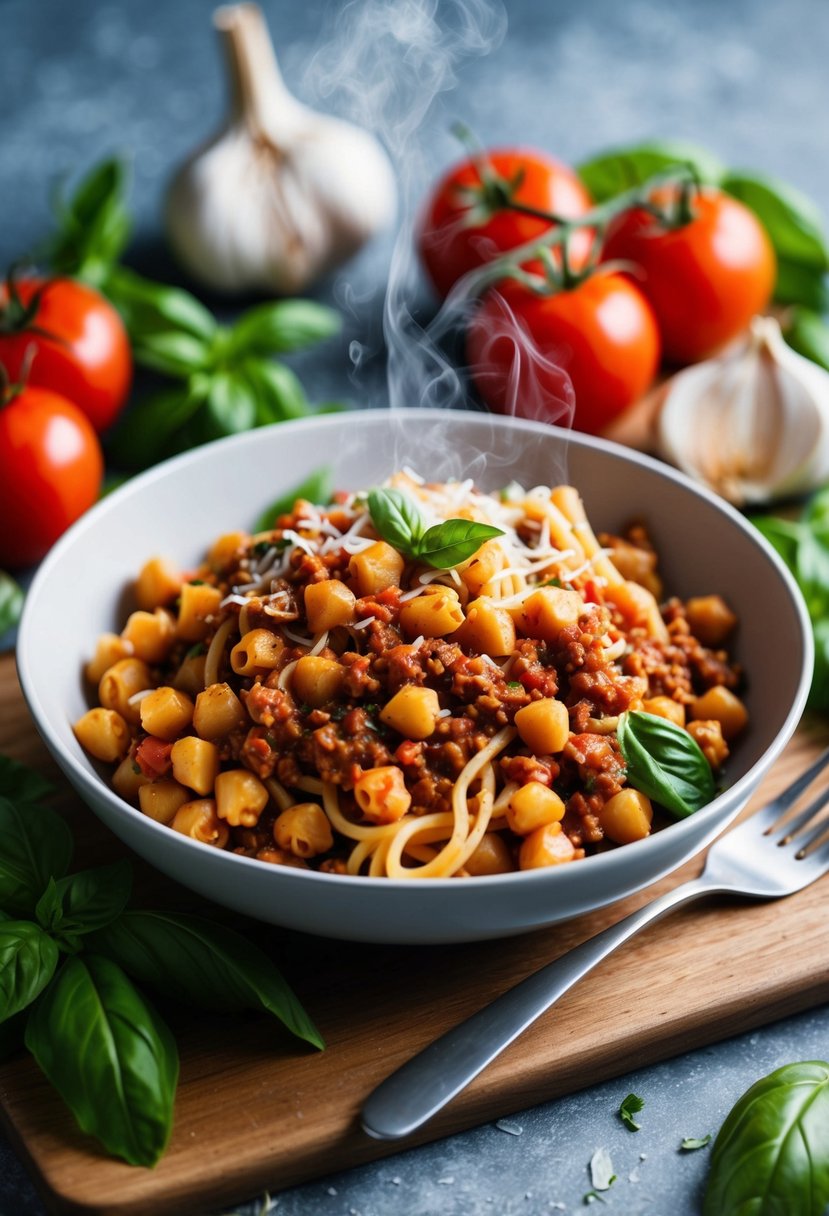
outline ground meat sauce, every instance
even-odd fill
[[[658,627],[625,620],[625,603],[605,592],[607,581],[592,566],[568,582],[555,578],[535,586],[555,585],[581,597],[580,610],[556,627],[539,626],[540,637],[517,608],[510,647],[481,654],[454,626],[438,636],[416,636],[406,616],[417,592],[445,591],[465,613],[471,602],[489,603],[505,617],[512,603],[477,583],[464,584],[464,571],[429,572],[425,589],[416,582],[424,569],[392,551],[388,583],[367,591],[355,566],[366,547],[349,541],[361,505],[348,496],[327,513],[300,501],[272,532],[241,541],[198,571],[194,583],[221,590],[221,607],[209,618],[201,655],[226,619],[234,626],[218,657],[216,680],[235,692],[246,719],[213,743],[222,768],[240,766],[271,790],[274,783],[313,804],[321,802],[321,782],[338,790],[340,813],[353,824],[373,823],[360,798],[360,782],[375,769],[396,774],[396,796],[406,798],[406,816],[444,815],[452,810],[456,783],[471,761],[505,730],[509,740],[494,761],[498,790],[541,791],[561,808],[550,835],[565,838],[552,860],[576,858],[611,846],[607,805],[626,789],[627,770],[615,732],[619,716],[634,708],[678,717],[681,724],[708,690],[740,690],[744,679],[723,645],[704,646],[693,631],[685,603],[674,597],[662,603]],[[279,829],[281,806],[271,798],[254,826],[231,823],[222,846],[260,859],[344,872],[352,843],[338,838],[312,856],[287,850]],[[635,524],[625,536],[600,538],[624,578],[661,599],[657,557],[643,524]],[[173,746],[138,728],[129,752],[142,779],[153,782],[176,774]],[[569,727],[558,746],[546,752],[522,726],[522,713],[541,703],[557,702]],[[426,730],[399,731],[383,714],[392,699],[409,689],[421,690],[419,704],[431,706],[435,717]],[[280,638],[273,662],[242,676],[235,665],[233,647],[252,631]],[[352,607],[313,636],[308,596],[322,584]],[[515,864],[533,828],[513,827],[516,802],[494,810],[495,830]],[[194,653],[177,640],[156,678],[187,690],[184,672]],[[728,750],[717,719],[693,723],[712,766],[719,766]],[[533,555],[542,527],[530,512],[515,528]],[[711,608],[705,630],[714,638],[729,609],[720,601]],[[311,662],[331,692],[320,697],[318,683],[304,684],[299,673]],[[705,620],[706,600],[697,601],[697,619]],[[485,545],[473,560],[482,565]]]

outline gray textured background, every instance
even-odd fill
[[[824,0],[681,0],[671,6],[651,0],[512,0],[505,34],[502,10],[443,3],[437,9],[449,32],[440,46],[434,41],[427,4],[357,1],[356,5],[268,0],[264,4],[287,81],[304,100],[365,118],[367,101],[395,154],[412,202],[433,173],[456,154],[447,126],[458,117],[472,124],[485,143],[535,143],[573,162],[611,143],[658,135],[700,141],[729,163],[778,175],[812,195],[828,214],[829,7]],[[280,1195],[270,1207],[286,1216],[385,1216],[441,1212],[449,1216],[577,1211],[589,1186],[586,1164],[597,1146],[609,1148],[619,1175],[605,1206],[625,1216],[692,1216],[698,1212],[708,1153],[679,1154],[681,1138],[715,1131],[734,1100],[756,1079],[782,1063],[829,1055],[829,1010],[818,1010],[536,1109],[510,1122],[518,1136],[493,1125]],[[178,160],[218,124],[224,106],[221,64],[206,0],[0,0],[0,264],[36,247],[49,224],[49,191],[62,174],[78,174],[106,153],[123,152],[132,158],[136,232],[129,260],[158,277],[177,278],[162,241],[161,215],[164,184]],[[385,398],[380,314],[394,241],[390,233],[317,292],[346,311],[346,333],[298,364],[313,397],[379,403]],[[0,1143],[0,1211],[5,1216],[39,1216],[44,1210],[12,1152]],[[646,1097],[642,1132],[631,1136],[613,1114],[630,1089]],[[472,18],[484,27],[490,52],[462,54],[457,29]],[[420,293],[401,244],[394,279],[412,298]],[[383,93],[393,78],[402,81],[396,98]],[[427,81],[442,88],[428,109]],[[372,35],[355,44],[355,27]]]

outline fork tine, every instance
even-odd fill
[[[788,810],[820,774],[829,763],[829,748],[827,748],[807,770],[768,804],[768,810],[772,810],[779,815]]]
[[[811,821],[824,807],[829,799],[829,788],[825,788],[817,795],[799,815],[782,825],[781,834],[778,843],[781,845],[789,843],[798,833],[808,826]],[[816,839],[829,824],[825,822],[812,839]]]
[[[798,864],[806,864],[822,872],[829,870],[829,839],[827,839],[816,849],[812,853],[807,853],[805,844],[798,852],[795,856]],[[829,827],[829,824],[825,824],[824,827]]]

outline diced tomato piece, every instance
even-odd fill
[[[173,744],[153,736],[147,736],[138,746],[135,753],[135,759],[145,777],[155,779],[165,775],[171,769],[171,752]]]

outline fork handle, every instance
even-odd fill
[[[534,1021],[610,953],[650,923],[691,900],[722,890],[702,875],[675,888],[577,946],[533,974],[433,1042],[397,1070],[374,1090],[362,1108],[361,1120],[364,1131],[375,1139],[394,1140],[413,1133],[445,1106]]]

